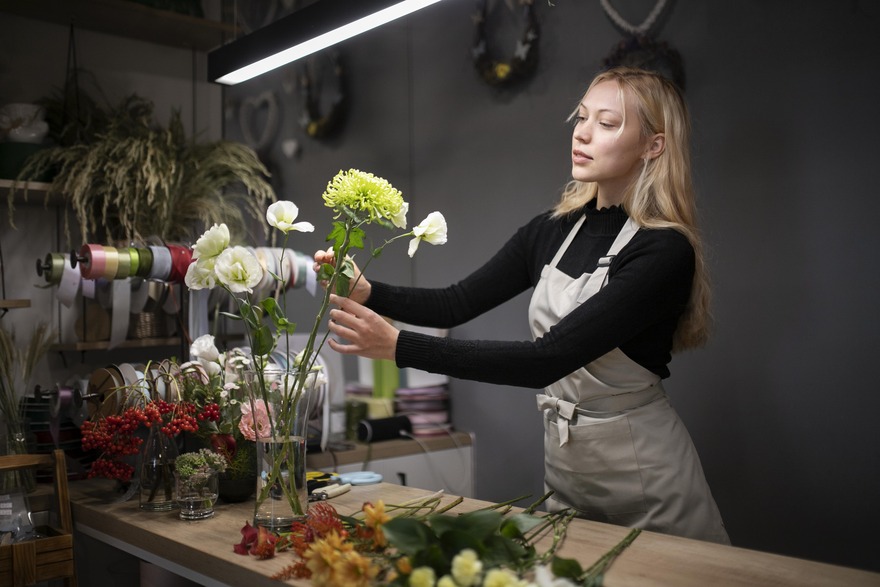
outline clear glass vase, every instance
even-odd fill
[[[251,423],[256,443],[257,457],[257,473],[254,515],[254,526],[263,526],[273,531],[289,529],[292,523],[305,517],[308,506],[306,475],[306,436],[309,413],[315,391],[313,378],[299,378],[297,371],[285,371],[268,367],[261,372],[253,371],[244,373],[244,381],[248,391],[247,405],[243,410],[243,421]]]
[[[199,472],[187,477],[175,472],[177,504],[179,508],[179,518],[185,520],[200,520],[214,516],[214,505],[218,499],[219,489],[219,474],[212,469],[206,472]]]
[[[141,462],[139,468],[139,501],[141,510],[154,511],[168,511],[177,507],[174,471],[174,464],[179,452],[174,439],[162,432],[158,424],[154,424],[150,429],[141,451]]]

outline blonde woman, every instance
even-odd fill
[[[619,67],[597,75],[572,114],[572,178],[556,207],[520,228],[488,263],[461,281],[443,290],[400,287],[360,279],[348,298],[334,297],[330,329],[342,342],[331,340],[329,346],[342,353],[396,360],[399,367],[411,367],[465,379],[538,388],[537,403],[545,418],[545,485],[554,492],[548,508],[573,507],[585,518],[721,543],[730,543],[691,439],[662,389],[672,352],[700,345],[707,339],[709,290],[696,220],[689,156],[689,121],[685,101],[674,85],[654,73]],[[411,324],[448,328],[469,320],[529,289],[533,290],[528,316],[534,340],[516,342],[455,340],[399,330],[380,317],[386,316]],[[327,252],[317,252],[317,263],[330,262]]]

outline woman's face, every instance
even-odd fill
[[[622,102],[617,81],[602,81],[587,92],[579,105],[573,133],[572,166],[572,179],[584,182],[594,182],[598,184],[600,205],[620,204],[625,189],[640,170],[648,141],[641,134],[635,101],[628,90],[624,90]],[[627,116],[624,126],[624,112]]]

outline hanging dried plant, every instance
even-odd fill
[[[153,102],[132,94],[108,114],[106,127],[87,142],[45,149],[30,157],[19,176],[19,180],[55,173],[46,197],[65,197],[74,212],[83,240],[98,238],[108,242],[143,241],[152,235],[173,242],[191,242],[207,226],[225,222],[235,234],[244,233],[247,216],[262,221],[262,212],[276,197],[268,181],[269,173],[254,151],[243,144],[225,140],[201,143],[186,138],[179,111],[173,112],[167,128],[153,122]]]

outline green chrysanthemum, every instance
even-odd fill
[[[369,173],[353,169],[346,171],[340,171],[329,183],[323,195],[325,205],[340,213],[347,210],[363,218],[369,218],[370,223],[380,220],[386,220],[401,228],[405,228],[405,217],[407,206],[400,191],[396,189],[386,180]]]

